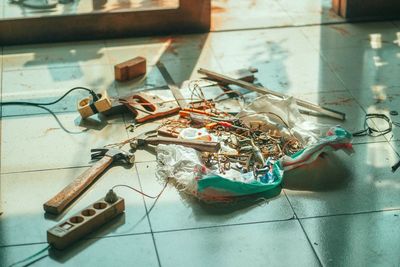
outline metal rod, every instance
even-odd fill
[[[231,78],[225,75],[201,68],[198,71],[198,73],[205,75],[210,78],[221,82],[229,84],[233,84],[258,93],[263,94],[269,94],[277,97],[284,98],[289,97],[283,94],[273,91],[264,87],[254,85],[248,82]],[[294,98],[298,106],[309,109],[324,115],[332,118],[341,120],[345,120],[345,114],[341,112],[329,109],[324,108],[320,106],[300,99]]]

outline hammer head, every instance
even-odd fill
[[[132,164],[134,163],[135,158],[133,153],[127,152],[119,149],[113,148],[99,148],[95,149],[91,149],[92,155],[91,153],[91,158],[92,160],[99,159],[105,156],[107,156],[113,158],[113,162],[118,161],[123,163]]]

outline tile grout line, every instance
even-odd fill
[[[124,237],[133,236],[146,235],[151,233],[149,232],[142,232],[140,233],[123,234],[119,234],[110,236],[103,236],[93,237],[84,239],[80,239],[79,241],[76,242],[84,242],[88,240],[95,240],[113,238]],[[45,244],[49,244],[46,242],[32,242],[28,243],[23,243],[7,245],[0,245],[0,248],[16,247],[27,246]]]
[[[159,266],[161,267],[161,262],[155,238],[154,233],[151,222],[149,214],[149,212],[146,201],[145,200],[143,194],[142,196],[142,200],[145,208],[146,214],[146,215],[150,229],[150,231],[152,238],[155,251],[158,263]],[[138,169],[137,164],[135,164],[135,168],[137,175],[140,188],[143,191],[142,183],[141,182]],[[156,203],[157,202],[154,202],[150,209],[151,212],[151,210]],[[158,197],[157,199],[154,201],[158,201]]]
[[[282,190],[293,212],[295,216],[295,217],[299,224],[311,248],[314,254],[317,259],[320,266],[323,266],[322,262],[317,253],[311,242],[311,241],[302,224],[299,218],[296,213],[295,209],[294,209],[292,204],[289,198],[286,193],[286,191],[282,188],[284,190]]]
[[[218,225],[200,227],[188,228],[177,229],[154,231],[153,233],[170,233],[187,231],[200,230],[228,227],[244,226],[248,225],[263,224],[272,223],[285,222],[295,220],[299,221],[300,220],[307,220],[312,219],[327,218],[343,216],[357,215],[388,212],[396,211],[400,211],[400,208],[395,208],[393,209],[380,210],[363,212],[347,213],[337,214],[316,216],[306,217],[299,217],[286,219],[265,221],[245,223]],[[151,234],[152,232],[138,232],[140,233],[118,234],[110,236],[102,236],[85,239],[83,240],[99,239],[114,238],[131,236]],[[43,244],[46,244],[46,242],[33,242],[31,243],[25,243],[6,245],[1,245],[0,248],[23,246]],[[285,198],[288,198],[285,192]],[[293,212],[295,210],[292,208]]]
[[[389,209],[380,210],[364,211],[356,212],[342,213],[326,215],[321,215],[305,217],[299,217],[299,219],[303,220],[314,219],[323,218],[338,217],[342,216],[359,215],[368,214],[379,213],[395,211],[400,211],[400,208],[391,208]]]
[[[378,18],[374,19],[369,18],[365,19],[361,19],[350,21],[337,21],[318,23],[312,23],[297,25],[282,25],[262,27],[246,28],[229,29],[221,30],[212,30],[209,32],[216,33],[232,32],[243,31],[255,31],[259,30],[278,29],[300,28],[306,27],[319,26],[339,25],[346,24],[359,24],[377,22],[392,22],[394,18],[386,18],[380,19]]]

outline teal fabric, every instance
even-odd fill
[[[198,192],[201,195],[241,196],[260,193],[273,189],[280,185],[282,181],[284,172],[282,161],[278,160],[273,165],[273,174],[274,180],[269,183],[263,183],[257,180],[247,183],[239,181],[236,181],[222,177],[217,174],[209,174],[202,177],[201,179],[197,180]],[[332,145],[349,144],[351,145],[352,134],[339,126],[335,126],[328,131],[326,136],[316,143],[307,148],[301,150],[286,159],[293,160],[311,156],[312,159],[317,158],[320,153],[336,150],[326,144]],[[303,162],[300,165],[308,164]],[[339,147],[335,149],[340,149]]]

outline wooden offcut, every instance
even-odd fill
[[[118,64],[114,66],[115,78],[115,80],[120,81],[127,81],[138,77],[142,75],[146,74],[146,59],[142,57],[136,57],[132,59]]]
[[[101,92],[103,93],[96,95],[100,98],[99,99],[93,103],[95,110],[91,107],[91,103],[93,102],[92,97],[88,97],[83,99],[78,102],[78,106],[77,109],[79,112],[82,118],[86,118],[95,114],[95,113],[102,112],[106,111],[112,108],[111,100],[110,99],[106,91]]]

